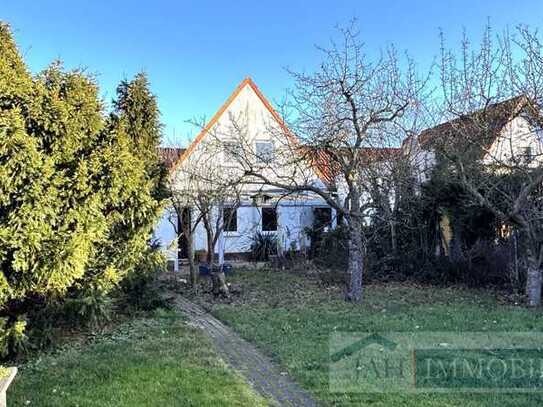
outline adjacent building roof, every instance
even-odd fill
[[[182,148],[170,147],[160,147],[158,150],[160,159],[168,169],[172,169],[174,165],[179,159],[185,151],[186,149]]]
[[[534,117],[540,117],[537,111],[526,96],[518,96],[501,102],[489,105],[485,108],[425,130],[420,133],[417,138],[421,148],[432,148],[441,142],[460,142],[459,137],[468,137],[484,148],[489,148],[508,122],[523,112],[528,111]],[[296,144],[298,140],[287,127],[282,119],[258,88],[251,78],[247,77],[239,85],[187,148],[160,148],[160,155],[164,163],[172,171],[189,156],[245,87],[249,86],[254,92],[289,139]],[[340,170],[333,157],[333,152],[322,150],[301,147],[298,152],[306,156],[318,176],[326,183],[332,183]],[[402,148],[379,148],[361,147],[362,160],[372,162],[392,159],[402,153]],[[404,143],[402,147],[406,146],[410,136]]]
[[[452,145],[466,141],[476,145],[484,150],[490,148],[503,129],[506,124],[523,112],[529,112],[534,119],[539,115],[528,98],[525,96],[518,96],[513,98],[497,103],[488,106],[484,108],[449,121],[423,131],[418,136],[419,145],[423,148],[430,148],[435,147],[440,144]]]
[[[345,149],[333,151],[329,149],[314,151],[312,161],[314,166],[318,167],[323,175],[323,179],[329,183],[333,182],[337,176],[341,174],[341,169],[336,154],[347,154],[350,149],[344,148]],[[370,163],[381,162],[396,158],[401,154],[402,150],[401,148],[388,148],[366,147],[362,147],[358,149],[360,155],[359,163]]]

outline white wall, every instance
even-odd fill
[[[520,116],[515,118],[505,125],[499,136],[494,142],[490,148],[484,159],[485,164],[502,163],[507,162],[512,159],[522,159],[526,148],[530,146],[532,154],[536,155],[533,165],[542,160],[543,148],[541,134],[536,131],[526,118]]]
[[[153,232],[153,238],[158,240],[161,248],[164,252],[168,260],[172,260],[177,258],[177,234],[174,225],[176,222],[177,217],[175,212],[171,206],[165,207],[165,209],[160,219]]]
[[[283,249],[288,250],[292,248],[300,250],[309,246],[310,242],[305,233],[305,229],[312,226],[313,220],[313,209],[319,207],[328,207],[318,200],[299,202],[288,202],[277,205],[277,218],[278,226],[276,232],[268,232],[276,235]],[[261,208],[248,205],[238,207],[237,216],[237,232],[225,232],[225,253],[246,253],[250,251],[251,240],[255,233],[262,231]],[[169,209],[161,219],[154,232],[155,237],[159,239],[162,247],[169,259],[177,259],[177,243],[175,230],[169,219],[172,215]],[[207,240],[205,228],[200,221],[195,230],[194,239],[194,250],[207,250]],[[198,215],[193,213],[193,221]],[[215,247],[216,253],[219,247]]]
[[[225,244],[225,253],[239,253],[248,251],[248,248],[250,244],[251,238],[256,232],[261,230],[259,209],[252,206],[242,206],[237,209],[237,231],[233,232],[224,232]],[[216,251],[218,252],[218,247],[216,247]]]
[[[277,213],[277,232],[263,232],[276,235],[283,249],[287,250],[291,248],[298,250],[309,246],[309,241],[305,233],[305,228],[311,227],[313,220],[313,208],[318,207],[326,207],[321,201],[305,201],[303,202],[280,204],[276,207]],[[261,207],[257,207],[245,205],[238,208],[237,213],[237,232],[224,232],[225,242],[225,253],[245,253],[249,252],[252,239],[256,232],[262,232],[262,222]],[[195,237],[195,250],[207,250],[207,242],[205,228],[201,224],[196,228]],[[218,252],[218,246],[214,249]]]

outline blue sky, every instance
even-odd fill
[[[250,75],[272,102],[281,99],[292,82],[284,67],[296,70],[312,70],[318,65],[319,55],[313,45],[326,45],[334,34],[334,25],[347,23],[356,16],[362,37],[372,51],[393,43],[401,50],[406,49],[424,67],[428,66],[439,49],[438,30],[442,27],[451,42],[457,42],[464,28],[477,39],[488,18],[496,31],[522,23],[543,28],[543,1],[539,0],[457,0],[322,1],[276,0],[272,2],[258,1],[109,1],[63,1],[1,0],[0,19],[11,23],[17,42],[32,72],[38,72],[56,58],[63,60],[67,68],[86,67],[98,76],[104,100],[111,101],[117,82],[142,70],[148,72],[153,91],[158,97],[167,140],[172,140],[174,131],[180,141],[195,135],[197,130],[185,121],[195,118],[210,118],[242,79]]]

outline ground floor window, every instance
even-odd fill
[[[326,228],[331,228],[332,224],[332,213],[331,208],[314,208],[314,227],[317,229],[322,230]]]
[[[262,231],[277,231],[277,213],[276,208],[268,207],[266,208],[262,208]]]
[[[224,231],[227,232],[236,232],[237,230],[237,208],[224,208],[223,211],[223,217]]]

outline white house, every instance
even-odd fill
[[[270,179],[282,179],[290,174],[321,189],[329,188],[330,180],[323,174],[321,161],[319,168],[309,164],[302,169],[294,167],[285,150],[295,138],[285,125],[282,119],[250,78],[246,78],[239,85],[189,146],[185,149],[161,149],[163,159],[170,168],[171,189],[188,190],[194,174],[198,171],[200,178],[225,179],[238,176],[241,170],[237,154],[248,151],[252,153],[250,158],[246,158]],[[244,182],[237,193],[236,205],[226,205],[214,209],[214,220],[219,219],[222,211],[224,228],[214,248],[215,253],[224,253],[226,257],[242,256],[248,254],[253,236],[258,232],[274,234],[283,250],[302,250],[310,244],[304,229],[312,226],[316,213],[320,219],[326,218],[331,228],[335,226],[334,212],[318,194],[311,193],[285,194],[285,190],[273,186]],[[480,132],[487,138],[480,141],[483,163],[490,164],[521,156],[536,165],[542,156],[541,134],[532,121],[533,114],[525,97],[518,97],[487,107],[484,119],[477,124],[487,126],[487,130]],[[436,162],[434,142],[450,138],[452,134],[458,134],[458,126],[468,126],[473,116],[469,115],[426,130],[405,140],[400,148],[376,149],[366,148],[365,154],[378,157],[377,161],[394,159],[396,154],[412,157],[415,162],[420,183],[427,181]],[[166,210],[154,233],[176,266],[187,255],[186,240],[177,238],[177,231],[182,229],[171,205]],[[195,226],[194,250],[207,250],[208,244],[204,225],[200,222]],[[341,196],[341,180],[335,179],[335,191]],[[192,225],[199,214],[192,211]],[[462,127],[463,133],[470,134],[469,128]],[[474,135],[480,130],[473,128]]]
[[[163,157],[170,166],[171,189],[187,190],[195,172],[204,177],[227,179],[236,175],[238,164],[231,154],[236,152],[236,145],[253,151],[257,161],[263,157],[260,171],[266,171],[271,179],[289,174],[304,178],[320,188],[327,188],[326,183],[318,176],[318,170],[309,165],[305,171],[291,168],[291,163],[283,152],[278,154],[291,141],[292,135],[285,126],[281,118],[250,78],[245,78],[189,146],[185,150],[167,149],[162,150]],[[253,236],[258,232],[274,234],[283,250],[300,250],[310,245],[304,229],[312,225],[315,213],[319,211],[332,222],[332,209],[315,193],[285,194],[284,190],[273,186],[245,183],[238,192],[236,205],[231,207],[226,203],[222,211],[225,218],[224,232],[215,246],[215,253],[224,251],[226,258],[248,254]],[[174,209],[168,207],[155,231],[155,235],[167,251],[170,261],[188,256],[183,237],[178,241],[176,231],[181,229]],[[194,234],[194,250],[208,250],[205,226],[199,221]],[[191,222],[199,215],[193,211]],[[219,208],[213,216],[219,216]]]

